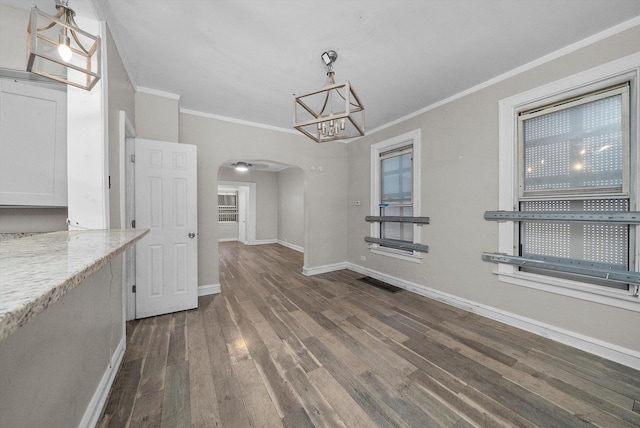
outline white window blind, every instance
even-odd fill
[[[555,196],[570,194],[591,194],[614,193],[622,194],[627,192],[628,179],[628,85],[532,112],[521,114],[519,118],[521,147],[520,197]]]
[[[413,197],[412,184],[413,180],[412,159],[413,153],[411,146],[380,153],[381,186],[380,216],[413,216]],[[384,239],[390,239],[409,242],[413,242],[413,223],[383,222],[380,225],[380,236]]]
[[[238,222],[238,217],[237,192],[232,193],[218,193],[218,208],[219,222],[224,223],[234,222]]]

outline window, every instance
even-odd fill
[[[413,158],[412,144],[398,149],[385,152],[380,154],[381,186],[381,196],[379,204],[379,216],[413,216],[412,168]],[[381,222],[380,226],[380,238],[397,240],[407,242],[413,242],[413,224],[390,222]]]
[[[420,132],[418,130],[375,144],[371,148],[371,159],[372,171],[371,175],[372,195],[371,216],[419,216],[419,170]],[[371,236],[379,238],[410,243],[419,243],[419,227],[411,223],[389,222],[374,222],[371,226]],[[373,252],[414,261],[420,261],[416,252],[393,249],[380,244],[375,244],[371,246]]]
[[[237,204],[238,196],[237,192],[230,193],[218,193],[218,207],[219,223],[229,223],[238,222],[238,206]]]
[[[629,195],[629,84],[619,86],[519,114],[518,122],[519,148],[519,211],[629,211],[630,202]],[[551,223],[522,221],[519,228],[520,256],[536,259],[546,256],[564,262],[576,260],[587,261],[603,269],[628,270],[630,259],[630,225],[576,223]],[[593,280],[589,282],[629,290],[628,284]]]
[[[637,116],[638,95],[637,84],[640,73],[640,55],[633,55],[625,58],[505,99],[499,102],[499,146],[500,150],[499,209],[505,211],[563,212],[638,211],[638,129]],[[507,255],[499,264],[497,273],[500,281],[640,311],[634,294],[637,286],[584,274],[528,267],[507,262],[509,256],[567,265],[589,266],[594,269],[638,272],[639,264],[636,255],[640,245],[636,224],[557,221],[509,221],[498,223],[499,239],[498,252]]]

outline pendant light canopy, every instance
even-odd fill
[[[349,81],[339,84],[335,83],[333,64],[337,59],[337,53],[331,50],[323,53],[321,57],[327,69],[327,80],[323,88],[294,96],[293,126],[305,135],[318,143],[339,140],[343,140],[364,135],[364,108]]]
[[[241,161],[239,161],[231,165],[234,166],[235,170],[241,172],[246,172],[252,165],[252,164]]]
[[[56,0],[57,13],[55,17],[45,14],[36,7],[32,8],[28,26],[28,52],[27,71],[67,84],[87,90],[91,90],[100,78],[101,60],[100,38],[80,29],[75,21],[75,12],[67,6],[67,0]]]

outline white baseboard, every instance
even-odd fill
[[[304,275],[313,275],[347,268],[353,271],[363,274],[441,302],[503,323],[550,339],[621,364],[640,370],[640,352],[609,343],[601,340],[567,330],[479,303],[427,287],[423,285],[404,280],[349,262],[345,262],[310,269],[310,274],[303,270]]]
[[[263,240],[255,240],[247,243],[247,245],[257,245],[274,244],[278,243],[278,240],[276,239],[265,239]]]
[[[281,245],[289,248],[299,252],[304,253],[304,248],[300,246],[284,241],[280,240],[278,240],[277,243]]]
[[[311,268],[303,267],[303,274],[307,276],[311,276],[340,270],[349,268],[349,262],[341,262],[338,263],[320,266]]]
[[[232,242],[237,241],[240,239],[236,238],[222,238],[217,241],[219,242]]]
[[[198,287],[198,297],[221,293],[221,285],[219,284],[210,284],[208,285],[203,285]]]
[[[90,401],[80,422],[79,427],[95,427],[97,424],[101,415],[113,383],[120,367],[126,348],[126,337],[123,336],[116,348],[111,358],[110,364],[106,369],[99,384]]]

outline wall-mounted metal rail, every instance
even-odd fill
[[[542,257],[540,259],[515,256],[497,253],[483,253],[482,258],[484,261],[509,264],[521,267],[537,268],[542,269],[574,274],[583,275],[595,278],[627,284],[640,284],[640,273],[624,270],[618,267],[610,266],[608,270],[603,264],[597,263],[592,263],[583,260],[565,259],[558,259]]]
[[[368,236],[364,238],[366,242],[373,243],[392,248],[409,251],[428,252],[428,246],[426,245],[419,244],[402,241],[387,239],[376,238]]]
[[[421,217],[399,216],[366,216],[365,219],[368,222],[389,222],[412,223],[420,225],[431,223],[429,217]]]
[[[622,211],[600,211],[596,212],[570,211],[557,211],[553,212],[541,211],[486,211],[483,217],[487,220],[500,221],[524,221],[547,222],[574,222],[597,223],[639,224],[640,224],[640,212]]]

